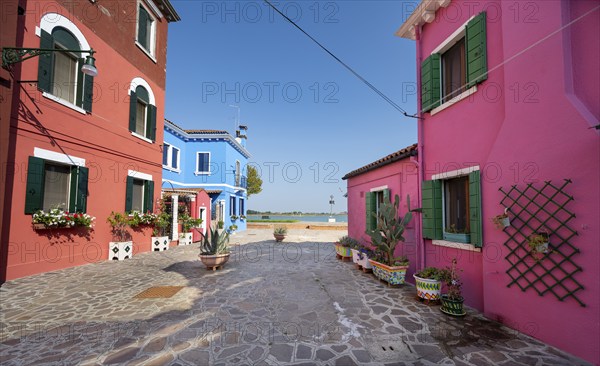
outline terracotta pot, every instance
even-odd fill
[[[230,253],[225,253],[227,254],[213,255],[199,255],[199,257],[202,262],[206,267],[208,269],[216,270],[217,268],[222,266],[228,261],[230,257]]]
[[[276,239],[276,242],[281,242],[285,239],[285,235],[279,234],[274,234],[274,238]]]

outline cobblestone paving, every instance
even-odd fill
[[[456,319],[442,314],[437,306],[427,306],[416,301],[414,287],[389,288],[376,280],[372,275],[356,270],[351,263],[337,261],[331,243],[341,233],[292,230],[283,244],[276,244],[266,230],[251,230],[234,236],[234,254],[224,269],[214,272],[205,270],[197,258],[197,245],[173,248],[165,252],[137,254],[133,259],[120,262],[102,262],[7,282],[0,289],[0,365],[54,364],[59,365],[133,364],[146,365],[432,365],[577,365],[585,363],[549,346],[486,319],[469,308],[466,318]],[[136,299],[135,295],[153,286],[186,286],[169,299]]]

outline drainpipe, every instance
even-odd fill
[[[423,150],[424,141],[423,130],[424,122],[422,118],[423,114],[421,111],[421,86],[420,82],[421,78],[421,46],[420,41],[421,25],[415,25],[416,56],[417,74],[417,88],[418,114],[418,139],[417,154],[418,164],[417,162],[418,176],[417,192],[418,202],[422,205],[422,198],[421,194],[422,190],[422,183],[424,180],[424,168],[425,162]],[[419,264],[419,268],[417,270],[425,268],[425,243],[422,232],[422,213],[420,214],[421,219],[416,223],[417,241],[418,245],[417,252],[417,261]]]

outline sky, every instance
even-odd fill
[[[346,173],[417,142],[417,121],[404,116],[379,96],[292,25],[261,1],[205,1],[171,0],[183,20],[169,25],[166,103],[165,117],[187,129],[220,129],[235,133],[237,109],[230,105],[239,106],[241,124],[248,126],[247,148],[252,156],[249,162],[258,168],[263,181],[262,193],[250,197],[247,209],[263,211],[329,212],[329,196],[334,195],[334,212],[347,211],[346,182],[341,179]],[[414,8],[416,2],[386,1],[273,1],[272,3],[327,48],[409,113],[416,113],[416,92],[415,43],[393,35]]]

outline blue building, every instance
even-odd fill
[[[163,189],[167,190],[171,189],[184,190],[202,189],[206,190],[211,198],[211,222],[215,224],[222,220],[226,229],[234,224],[238,226],[237,231],[246,230],[247,186],[245,169],[250,155],[246,148],[246,136],[237,129],[235,138],[226,131],[216,130],[185,130],[174,123],[165,119],[163,153]],[[239,128],[245,130],[244,125]]]

